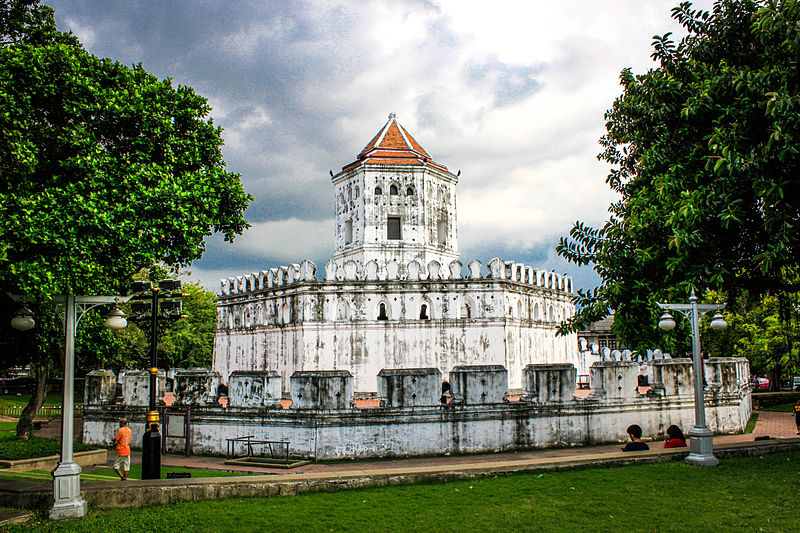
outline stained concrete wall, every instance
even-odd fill
[[[220,377],[217,372],[203,368],[194,368],[192,369],[180,370],[175,373],[175,383],[174,387],[175,403],[179,405],[201,406],[216,405],[218,401],[218,389],[220,382]]]
[[[310,262],[225,281],[218,305],[213,367],[225,380],[235,370],[275,370],[282,376],[284,391],[289,389],[289,377],[297,370],[347,369],[354,377],[355,391],[377,392],[377,373],[382,368],[436,367],[446,376],[457,365],[502,365],[508,369],[511,388],[522,388],[523,368],[528,364],[555,363],[579,364],[576,335],[556,336],[557,324],[574,313],[569,278],[496,258],[487,265],[487,274],[481,274],[482,264],[473,260],[464,276],[460,261],[447,266],[434,262],[416,266],[403,276],[398,263],[360,265],[353,263],[339,267],[331,261],[324,281],[317,280],[312,273],[316,267]],[[379,320],[381,305],[385,309],[387,320]],[[420,316],[424,304],[427,319]]]
[[[348,371],[297,371],[291,377],[291,387],[292,409],[350,409],[353,398],[353,377]]]
[[[119,381],[122,386],[122,404],[130,406],[145,406],[149,405],[149,393],[150,375],[149,371],[137,370],[127,370],[120,373]],[[163,398],[165,391],[166,374],[163,370],[159,370],[156,379],[157,399]]]
[[[84,405],[103,405],[113,403],[115,397],[117,378],[115,373],[109,370],[93,370],[87,374],[85,379],[84,400]]]
[[[282,381],[280,375],[274,371],[237,371],[232,373],[229,379],[229,407],[267,407],[280,408],[280,402],[282,395]]]
[[[411,407],[436,405],[440,403],[442,379],[441,372],[435,368],[408,368],[404,369],[382,369],[378,375],[378,395],[383,405],[390,407]]]
[[[502,365],[476,365],[474,366],[457,366],[450,372],[449,381],[454,401],[465,404],[487,404],[502,403],[508,388],[508,373]]]
[[[645,438],[661,440],[668,426],[674,423],[687,430],[694,422],[694,402],[692,397],[631,393],[626,386],[615,388],[618,383],[634,383],[639,369],[630,367],[631,363],[593,364],[592,383],[599,386],[588,399],[572,399],[548,403],[523,401],[498,404],[457,404],[407,407],[321,409],[210,408],[204,407],[193,408],[192,441],[194,453],[225,453],[227,439],[253,434],[257,439],[289,441],[291,454],[320,459],[386,457],[524,449],[531,447],[582,445],[627,440],[625,428],[634,422],[643,428]],[[742,432],[751,412],[750,391],[746,376],[741,375],[741,360],[719,361],[722,376],[737,380],[705,389],[706,420],[712,431],[720,433]],[[113,438],[119,416],[128,416],[134,435],[133,443],[141,442],[145,409],[120,406],[86,406],[84,410],[84,443],[105,444]],[[169,449],[180,452],[182,441],[167,442]],[[726,365],[740,368],[732,373],[726,370]]]
[[[576,385],[576,368],[570,364],[553,364],[549,365],[529,365],[525,367],[526,384],[525,388],[531,401],[546,403],[568,401],[572,399]]]

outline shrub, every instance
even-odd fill
[[[32,436],[27,440],[15,438],[0,441],[0,460],[16,460],[59,455],[61,450],[61,441],[57,439],[52,439]],[[97,447],[74,442],[73,449],[76,452],[97,449]]]

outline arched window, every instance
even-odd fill
[[[420,317],[419,315],[420,320],[429,320],[428,308],[427,304],[422,304],[420,308]]]
[[[408,186],[406,190],[406,195],[408,196],[412,196],[414,195],[414,191],[413,187]]]
[[[386,305],[383,301],[379,305],[379,311],[378,315],[377,320],[381,321],[385,321],[388,320],[388,317]]]
[[[376,186],[374,190],[374,194],[375,196],[379,196],[382,195],[382,191],[381,187],[377,186]]]
[[[390,195],[397,195],[399,194],[398,189],[398,187],[394,184],[393,183],[390,187]]]
[[[462,318],[467,319],[471,318],[471,307],[469,303],[465,302],[463,302],[461,307],[460,316]]]

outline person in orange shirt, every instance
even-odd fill
[[[127,418],[122,418],[119,422],[120,427],[112,443],[116,448],[117,457],[114,464],[114,470],[122,480],[127,480],[127,476],[130,469],[130,443],[132,434],[131,430],[127,427]]]

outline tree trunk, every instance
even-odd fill
[[[35,383],[33,392],[28,403],[24,408],[20,416],[16,431],[16,436],[26,440],[31,436],[33,429],[33,418],[42,406],[46,398],[50,366],[49,362],[42,365],[32,365],[35,377]]]

